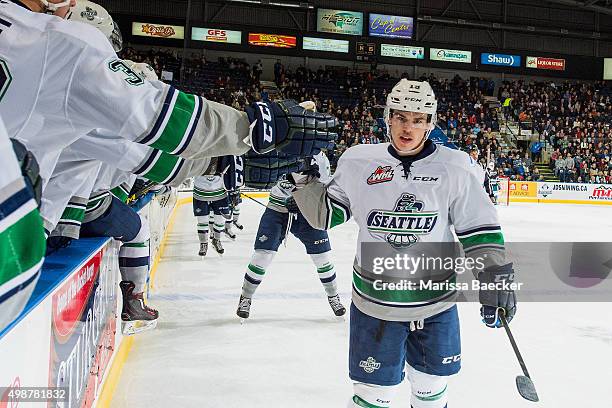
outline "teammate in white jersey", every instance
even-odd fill
[[[0,120],[0,160],[2,167],[0,175],[0,332],[18,316],[25,306],[33,291],[39,276],[44,257],[45,249],[43,229],[36,202],[33,195],[24,178],[12,144],[6,132],[2,120]],[[24,148],[23,153],[27,153]]]
[[[447,377],[460,371],[459,322],[455,302],[456,292],[452,284],[457,277],[453,267],[434,281],[442,284],[434,288],[401,285],[406,281],[414,284],[413,276],[425,276],[424,283],[432,283],[433,279],[423,268],[404,269],[400,266],[386,266],[387,261],[402,253],[417,257],[424,246],[429,245],[436,249],[446,242],[455,251],[452,226],[466,255],[481,260],[483,268],[476,271],[479,282],[508,282],[514,278],[512,265],[505,262],[504,242],[494,206],[488,198],[465,153],[436,145],[427,139],[436,122],[437,101],[429,83],[402,79],[388,95],[385,114],[390,143],[352,146],[341,157],[332,181],[327,186],[311,176],[293,173],[291,177],[296,186],[293,196],[303,214],[314,228],[331,228],[353,217],[359,226],[357,251],[354,264],[350,332],[349,372],[354,384],[354,394],[349,403],[350,407],[390,407],[399,385],[407,374],[412,390],[411,403],[414,408],[442,408],[447,406]],[[510,321],[515,313],[514,291],[480,291],[481,314],[487,327],[500,327],[502,311]]]
[[[135,73],[126,62],[118,59],[111,45],[101,32],[88,25],[67,22],[57,17],[31,11],[42,12],[57,8],[57,0],[11,0],[0,2],[0,71],[0,88],[3,92],[0,114],[4,115],[8,134],[20,140],[38,158],[42,174],[50,174],[59,151],[84,135],[120,137],[156,148],[173,155],[205,161],[212,166],[216,165],[211,158],[227,155],[241,155],[252,149],[259,154],[279,150],[294,157],[315,154],[336,138],[333,128],[338,123],[332,116],[323,114],[309,115],[313,120],[305,121],[305,110],[293,101],[270,102],[264,101],[255,103],[244,112],[180,91],[159,81],[146,82]],[[65,15],[70,4],[67,0],[56,13]]]
[[[327,232],[313,228],[300,213],[291,196],[292,184],[285,180],[282,180],[271,189],[268,205],[260,221],[254,245],[254,251],[245,274],[237,314],[242,320],[249,317],[251,304],[256,290],[261,283],[278,250],[288,231],[302,242],[316,269],[318,277],[326,293],[330,307],[336,316],[343,316],[346,310],[342,303],[338,294],[335,269],[331,257],[331,246]],[[322,151],[312,159],[316,166],[312,171],[317,171],[322,182],[328,181],[331,176],[330,162]]]
[[[211,243],[216,252],[222,255],[224,250],[221,240],[221,235],[225,229],[226,224],[226,220],[231,219],[231,210],[227,192],[225,188],[222,176],[199,176],[194,179],[193,196],[193,207],[194,215],[197,220],[197,231],[200,243],[199,255],[204,257],[207,253],[209,238],[209,214],[213,212],[213,235]]]

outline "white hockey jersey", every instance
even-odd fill
[[[12,146],[3,124],[0,119],[0,160],[2,167],[0,174],[0,255],[0,322],[0,331],[18,316],[27,302],[36,285],[44,257],[45,251],[45,237],[36,202],[28,191]]]
[[[194,200],[207,201],[217,201],[227,197],[227,192],[225,188],[222,176],[199,176],[194,179],[193,196]]]
[[[0,88],[3,92],[0,105],[0,114],[5,118],[8,134],[19,139],[35,154],[41,164],[41,173],[49,175],[56,162],[44,158],[48,155],[59,155],[59,151],[84,135],[100,133],[114,135],[187,158],[215,157],[225,155],[240,155],[248,151],[249,123],[246,113],[177,90],[159,81],[144,81],[125,63],[117,58],[108,41],[100,31],[89,25],[66,21],[53,16],[32,12],[14,3],[1,1],[0,9]]]
[[[411,270],[396,272],[391,277],[384,271],[373,271],[371,264],[365,265],[362,256],[369,243],[380,243],[372,246],[382,254],[405,250],[418,243],[455,243],[454,230],[467,256],[481,256],[487,254],[487,263],[500,264],[504,263],[503,238],[495,208],[487,196],[465,153],[436,145],[428,141],[423,151],[413,159],[399,157],[390,144],[358,145],[350,148],[341,156],[334,176],[327,186],[317,182],[310,183],[293,194],[303,214],[314,228],[327,229],[345,222],[352,217],[359,226],[359,231],[353,275],[353,302],[362,312],[380,319],[395,321],[413,321],[427,318],[451,307],[454,303],[455,290],[390,290],[376,286],[376,281],[393,281],[412,278]],[[453,269],[448,277],[454,279]]]
[[[288,212],[285,204],[287,199],[291,196],[291,190],[295,187],[285,179],[287,177],[283,177],[271,190],[267,207],[276,211],[286,213]],[[323,151],[311,158],[318,166],[320,175],[319,181],[326,185],[331,179],[331,168],[329,160]]]

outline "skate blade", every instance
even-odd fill
[[[334,320],[337,322],[344,322],[346,321],[345,316],[346,315],[341,315],[343,316],[334,316]]]
[[[122,321],[122,331],[123,335],[129,336],[137,334],[146,331],[155,329],[157,324],[157,320],[147,321],[139,320],[141,321]]]
[[[246,323],[247,319],[245,318],[240,318],[240,325],[244,325]]]

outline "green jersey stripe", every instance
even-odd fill
[[[417,287],[413,290],[403,289],[402,290],[390,289],[385,289],[382,281],[371,282],[363,278],[354,271],[353,274],[353,282],[356,288],[362,293],[367,296],[384,302],[405,303],[415,303],[428,302],[446,295],[454,291],[453,290],[441,289],[437,290],[433,289],[419,289],[419,282],[413,281]],[[445,281],[454,286],[456,279],[456,275]]]
[[[159,129],[160,135],[150,146],[169,153],[174,151],[182,145],[189,132],[191,126],[198,125],[192,119],[196,104],[196,97],[193,95],[178,91],[175,103],[169,115],[169,118],[163,129]]]
[[[161,153],[143,174],[141,174],[142,177],[147,179],[158,183],[162,183],[166,180],[171,176],[173,171],[177,164],[181,160],[179,157],[170,155],[166,153],[160,152]]]
[[[36,208],[28,213],[23,217],[0,233],[0,286],[19,275],[31,269],[35,266],[40,263],[44,256],[46,247],[44,231],[41,218]]]
[[[464,248],[468,248],[471,246],[482,244],[504,244],[504,238],[502,232],[497,232],[493,233],[484,233],[475,235],[465,238],[459,238],[459,240],[462,244]]]
[[[85,209],[83,208],[66,207],[64,211],[61,216],[61,220],[64,221],[68,220],[69,221],[75,221],[82,222],[83,219],[85,215]]]

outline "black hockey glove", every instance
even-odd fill
[[[66,248],[71,244],[73,238],[62,236],[51,236],[47,238],[46,245],[46,256],[50,255],[61,249]]]
[[[309,158],[301,171],[292,173],[287,176],[288,181],[295,186],[295,189],[298,189],[304,186],[310,182],[314,179],[320,178],[320,174],[319,167],[315,160]]]
[[[42,191],[42,180],[39,174],[39,166],[35,157],[22,143],[15,139],[11,139],[14,152],[18,160],[24,180],[28,189],[39,206],[40,206]]]
[[[232,208],[234,208],[239,205],[242,201],[241,196],[241,194],[239,190],[233,190],[228,193],[229,200],[232,206]]]
[[[302,159],[292,157],[273,151],[262,155],[258,154],[251,150],[244,157],[244,183],[247,187],[266,189],[272,188],[281,177],[292,172],[298,172],[304,167],[304,163]]]
[[[296,214],[300,212],[300,210],[294,198],[292,197],[290,197],[286,200],[285,205],[289,213],[294,214]]]
[[[265,101],[256,102],[246,109],[247,115],[253,127],[251,136],[253,150],[261,154],[276,150],[287,155],[297,157],[313,156],[319,153],[321,149],[332,149],[337,136],[338,120],[332,115],[316,112],[303,107],[293,100],[284,100],[279,102]]]
[[[493,328],[498,328],[503,326],[500,318],[500,313],[504,313],[508,323],[512,320],[516,312],[516,298],[514,290],[506,286],[514,282],[514,275],[513,264],[511,263],[505,265],[487,268],[477,276],[481,286],[479,293],[479,300],[482,305],[480,311],[481,315],[486,326]],[[487,285],[486,289],[482,289],[482,285]],[[496,288],[488,288],[494,284]]]

